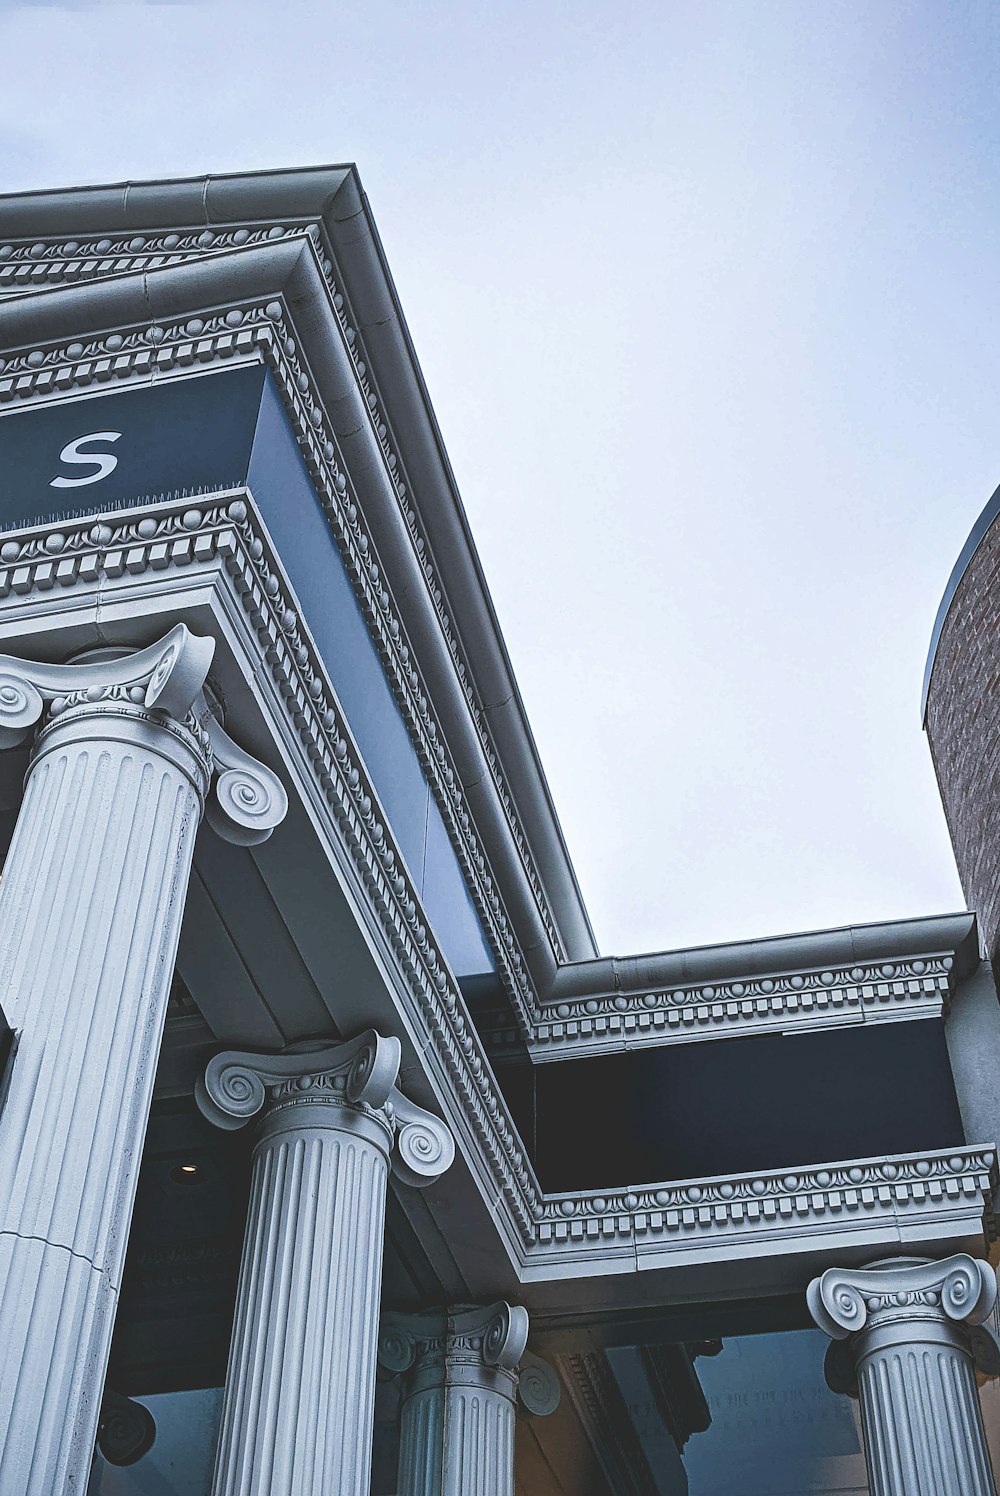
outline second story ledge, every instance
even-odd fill
[[[534,1060],[604,1053],[631,1047],[879,1022],[946,1016],[955,987],[979,965],[976,916],[966,913],[855,926],[630,957],[608,957],[560,966],[530,1036]],[[496,1030],[490,1044],[501,1049],[516,1041],[513,1033]]]

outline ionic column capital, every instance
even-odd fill
[[[816,1324],[834,1340],[892,1325],[923,1320],[970,1327],[982,1325],[994,1307],[998,1291],[996,1275],[988,1263],[963,1253],[938,1262],[900,1257],[873,1264],[864,1269],[829,1269],[811,1282],[807,1290],[807,1305]]]
[[[391,1313],[382,1316],[378,1353],[380,1365],[391,1374],[403,1374],[400,1421],[400,1454],[397,1488],[401,1496],[513,1496],[515,1402],[519,1392],[526,1409],[539,1415],[553,1412],[559,1401],[559,1382],[553,1370],[526,1350],[528,1319],[526,1309],[498,1301],[486,1307],[462,1305],[418,1315]]]
[[[832,1338],[825,1362],[827,1382],[834,1391],[855,1393],[858,1398],[872,1496],[996,1496],[973,1367],[996,1374],[1000,1364],[996,1342],[984,1323],[997,1301],[997,1278],[988,1264],[961,1253],[940,1262],[903,1257],[874,1263],[863,1269],[829,1269],[808,1285],[807,1303],[815,1323]]]
[[[541,1417],[553,1411],[559,1402],[559,1377],[548,1364],[525,1349],[530,1324],[526,1309],[500,1301],[487,1306],[464,1306],[422,1314],[386,1313],[381,1320],[378,1354],[379,1364],[389,1375],[407,1374],[407,1395],[433,1388],[462,1385],[483,1387],[504,1394],[512,1403],[518,1395],[527,1410]]]
[[[176,625],[155,645],[132,652],[102,652],[92,659],[59,665],[0,655],[0,747],[14,746],[29,739],[47,708],[49,721],[73,708],[111,701],[165,713],[182,722],[203,687],[215,650],[214,638],[194,636],[183,624]]]
[[[263,1112],[271,1128],[303,1126],[315,1121],[316,1105],[331,1108],[330,1121],[336,1125],[337,1111],[346,1111],[374,1123],[393,1171],[401,1181],[419,1188],[428,1186],[447,1170],[454,1158],[454,1140],[445,1123],[404,1096],[396,1085],[401,1055],[399,1040],[369,1030],[349,1042],[336,1044],[307,1043],[280,1054],[227,1051],[213,1057],[196,1086],[197,1104],[208,1120],[223,1129],[236,1130]]]
[[[197,767],[193,771],[203,801],[215,776],[214,793],[206,806],[206,816],[221,837],[242,846],[263,842],[288,811],[284,788],[271,770],[245,753],[229,738],[209,706],[203,690],[216,645],[213,638],[193,635],[184,624],[177,624],[155,645],[135,651],[102,650],[75,662],[54,665],[0,654],[0,749],[23,743],[37,732],[36,759],[62,738],[73,725],[83,734],[86,720],[100,714],[104,732],[113,731],[116,719],[123,736],[129,722],[164,729],[187,748]]]
[[[518,1386],[518,1367],[528,1341],[528,1312],[519,1305],[500,1302],[486,1308],[452,1309],[448,1316],[448,1341],[445,1352],[448,1381],[481,1384],[485,1373],[493,1373],[489,1382],[498,1388],[509,1386],[512,1400]]]

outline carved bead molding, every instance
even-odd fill
[[[742,1034],[779,1032],[946,1015],[951,1001],[954,960],[951,952],[930,952],[891,961],[769,973],[704,984],[681,983],[671,987],[656,986],[644,990],[596,992],[564,1001],[543,1001],[532,1029],[530,1042],[536,1060],[600,1054],[638,1040],[647,1043],[681,1043]],[[492,1054],[520,1053],[524,1037],[511,1027],[507,1013],[484,1014],[480,1026]]]
[[[243,1127],[267,1106],[271,1110],[312,1102],[361,1109],[381,1117],[396,1145],[389,1160],[394,1174],[402,1182],[421,1189],[430,1185],[451,1166],[456,1148],[451,1132],[441,1120],[412,1102],[395,1085],[401,1057],[400,1041],[369,1030],[347,1043],[333,1045],[311,1044],[277,1055],[230,1051],[215,1055],[196,1084],[196,1101],[206,1119],[227,1131]]]
[[[946,1319],[960,1325],[979,1326],[985,1322],[997,1301],[997,1277],[990,1264],[961,1253],[936,1263],[899,1257],[863,1270],[829,1269],[810,1283],[806,1293],[809,1311],[819,1328],[836,1341],[889,1323],[926,1319]]]
[[[215,639],[193,635],[184,624],[177,624],[156,644],[144,649],[65,664],[47,664],[0,654],[0,750],[25,742],[42,722],[42,732],[76,712],[104,711],[148,714],[150,721],[166,727],[179,725],[195,739],[209,772],[215,771],[214,794],[206,806],[206,817],[221,837],[240,846],[263,842],[287,814],[287,797],[279,779],[266,767],[245,753],[228,737],[206,702],[203,687],[215,650]]]

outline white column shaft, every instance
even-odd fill
[[[950,1344],[917,1343],[890,1346],[873,1352],[858,1367],[858,1387],[873,1496],[997,1496],[989,1461],[972,1361],[967,1353]]]
[[[444,1470],[441,1488],[442,1496],[513,1496],[515,1412],[511,1398],[501,1393],[474,1386],[451,1386],[446,1393]]]
[[[404,1399],[400,1417],[399,1496],[513,1496],[515,1412],[509,1395],[473,1385],[426,1388]]]
[[[0,1491],[25,1496],[76,1496],[86,1485],[143,1141],[201,803],[195,780],[207,773],[191,739],[136,714],[96,710],[59,721],[42,736],[0,885],[0,1001],[19,1037],[0,1125]]]
[[[390,1132],[386,1125],[347,1106],[318,1101],[293,1103],[266,1115],[255,1154],[252,1190],[213,1491],[215,1496],[369,1496],[376,1357]]]
[[[398,1472],[398,1496],[441,1496],[444,1461],[445,1389],[436,1385],[405,1398],[400,1409],[400,1446]]]

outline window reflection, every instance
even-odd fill
[[[689,1496],[714,1496],[725,1490],[739,1491],[742,1496],[867,1496],[869,1490],[861,1438],[857,1401],[829,1390],[824,1379],[823,1366],[828,1340],[817,1329],[729,1338],[718,1357],[698,1359],[698,1374],[712,1418],[709,1429],[692,1437],[683,1453]]]
[[[152,1414],[156,1424],[156,1436],[152,1447],[133,1466],[115,1467],[97,1455],[87,1496],[209,1496],[220,1422],[223,1393],[221,1387],[150,1395],[137,1398]]]

